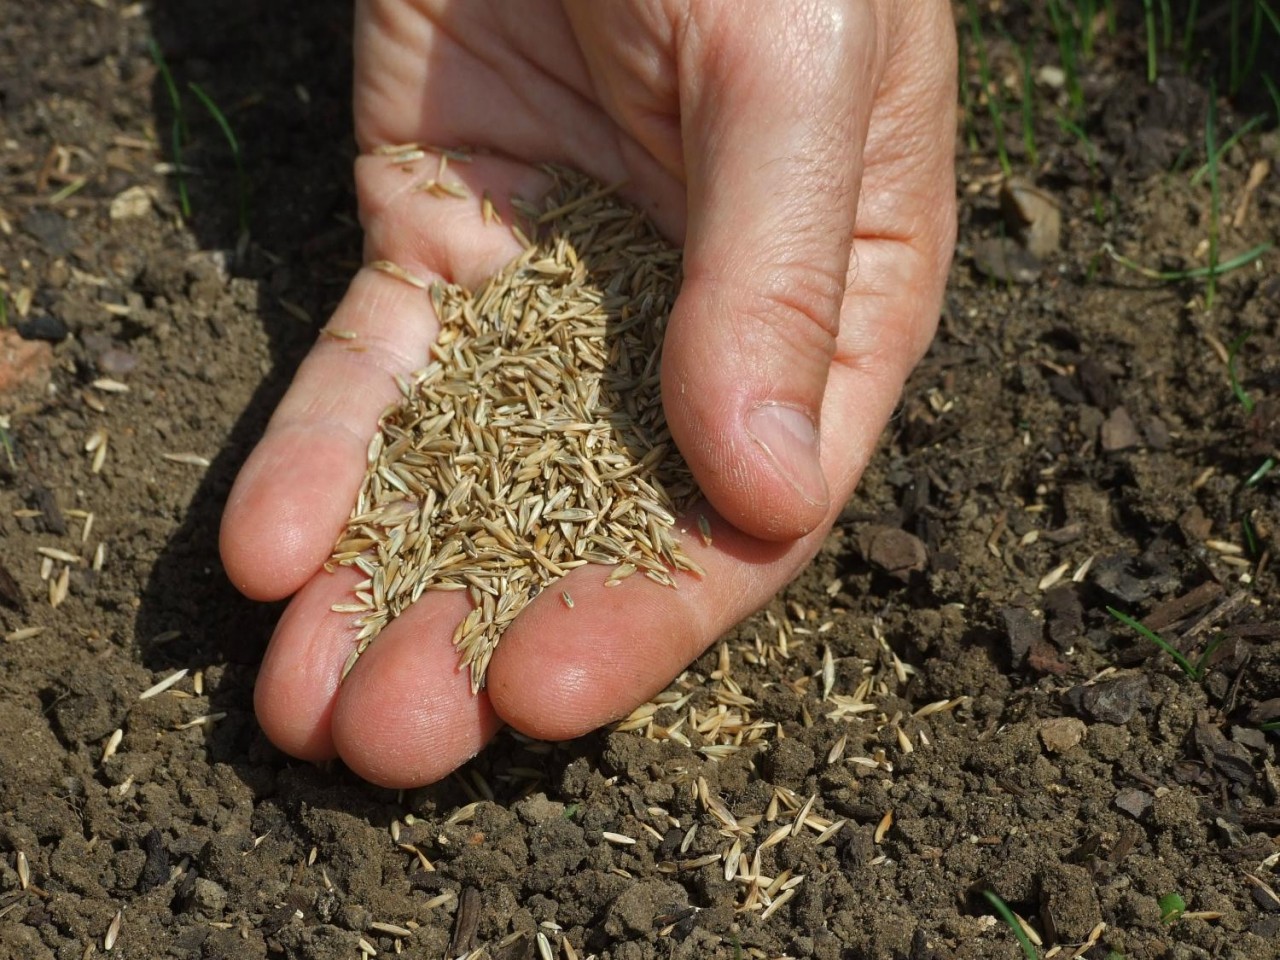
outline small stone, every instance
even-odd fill
[[[109,209],[110,220],[116,221],[141,217],[146,215],[152,209],[152,201],[149,191],[144,187],[139,185],[128,188],[112,199]]]
[[[895,527],[873,525],[863,528],[858,534],[859,548],[868,563],[882,572],[905,582],[912,573],[925,570],[928,560],[928,552],[924,543],[912,534]]]
[[[15,329],[0,329],[0,396],[30,385],[35,389],[42,389],[49,381],[54,361],[53,350],[49,343],[35,340],[25,340]]]
[[[208,917],[220,917],[225,909],[228,897],[227,891],[220,884],[205,878],[196,878],[187,901],[190,908]]]
[[[1058,201],[1049,193],[1020,178],[1013,178],[1005,183],[1000,193],[1001,208],[1010,227],[1020,238],[1027,251],[1036,258],[1043,259],[1057,251],[1060,246],[1061,224],[1061,210]]]
[[[33,341],[44,341],[54,343],[60,342],[68,336],[69,330],[65,323],[59,318],[44,314],[38,314],[16,325],[16,331],[24,340]]]
[[[1251,727],[1233,726],[1230,733],[1232,740],[1250,749],[1261,752],[1266,751],[1268,743],[1266,734],[1259,729]]]
[[[1102,449],[1109,453],[1132,449],[1141,445],[1141,435],[1125,407],[1121,406],[1115,409],[1102,425],[1100,432],[1100,441]]]
[[[1094,721],[1120,726],[1131,720],[1138,710],[1149,703],[1149,681],[1144,674],[1136,673],[1124,675],[1089,686],[1083,685],[1071,689],[1067,695],[1068,701],[1078,710]]]
[[[1012,662],[1015,667],[1022,665],[1033,646],[1043,638],[1044,624],[1031,610],[1019,607],[1005,607],[1000,611],[1009,645]]]
[[[1150,794],[1136,788],[1126,788],[1119,791],[1116,796],[1114,802],[1117,808],[1127,813],[1136,819],[1141,819],[1151,808],[1155,798]]]
[[[1039,736],[1046,750],[1051,753],[1061,754],[1080,744],[1087,735],[1087,726],[1076,717],[1059,717],[1043,721],[1040,727]]]

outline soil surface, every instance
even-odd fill
[[[1118,265],[1103,245],[1158,271],[1203,268],[1214,223],[1223,261],[1280,233],[1275,124],[1262,124],[1221,156],[1217,218],[1203,164],[1209,67],[1184,74],[1172,60],[1150,86],[1140,23],[1102,32],[1083,73],[1078,135],[1057,120],[1070,115],[1046,24],[1007,19],[1007,30],[1034,55],[1033,159],[1022,132],[1018,47],[988,28],[989,85],[984,91],[972,37],[965,50],[966,110],[958,113],[960,237],[943,323],[859,492],[814,564],[784,595],[706,654],[663,696],[617,728],[555,746],[507,735],[445,783],[398,794],[284,758],[260,734],[251,710],[255,667],[279,609],[239,599],[221,573],[215,543],[228,485],[361,256],[349,171],[349,7],[338,0],[137,4],[55,0],[6,6],[0,40],[0,286],[6,294],[0,367],[26,382],[1,385],[0,538],[0,957],[352,958],[364,955],[531,957],[808,957],[880,960],[1017,957],[1022,951],[982,894],[996,892],[1038,933],[1042,956],[1260,960],[1280,956],[1280,786],[1275,735],[1262,729],[1280,714],[1280,591],[1272,559],[1280,544],[1280,404],[1280,253],[1218,278],[1160,282]],[[988,100],[999,90],[1010,166],[1060,214],[1060,235],[1010,219]],[[237,246],[239,181],[227,141],[186,85],[193,80],[221,107],[241,144],[253,241]],[[1213,646],[1197,679],[1106,609],[1138,616],[1194,661]],[[147,46],[154,37],[184,98],[184,150],[173,155],[173,103]],[[1214,105],[1220,140],[1268,104],[1223,96]],[[191,671],[169,690],[143,700],[138,694],[180,668]],[[1163,918],[1161,897],[1183,897],[1187,915]]]

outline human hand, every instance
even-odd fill
[[[661,689],[726,629],[765,603],[812,557],[863,472],[908,374],[931,340],[953,242],[954,39],[950,5],[940,0],[798,0],[764,6],[702,0],[360,0],[356,10],[356,174],[368,262],[389,259],[421,277],[477,285],[521,250],[508,229],[482,220],[479,202],[442,199],[413,189],[436,172],[432,158],[411,171],[371,152],[378,145],[413,142],[482,148],[472,162],[448,167],[477,199],[487,190],[510,223],[502,197],[537,197],[548,184],[536,164],[551,161],[579,168],[605,183],[627,181],[623,193],[685,249],[684,282],[663,347],[663,395],[671,431],[711,504],[712,547],[687,536],[684,547],[708,572],[671,590],[635,576],[604,594],[602,571],[586,566],[565,578],[575,609],[544,593],[510,626],[488,669],[488,688],[474,697],[449,640],[467,608],[464,594],[429,594],[387,627],[340,684],[355,631],[330,605],[347,599],[358,573],[320,569],[351,509],[380,412],[399,395],[392,375],[422,367],[439,326],[424,292],[367,266],[358,273],[330,325],[357,332],[362,353],[328,337],[316,344],[239,476],[224,515],[221,548],[228,575],[250,597],[273,600],[295,594],[266,651],[255,696],[260,723],[280,749],[306,760],[340,756],[358,775],[387,786],[414,786],[441,778],[479,751],[504,722],[534,737],[565,740],[625,714]]]

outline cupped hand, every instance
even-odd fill
[[[380,412],[398,397],[393,375],[422,367],[439,326],[424,291],[368,266],[357,274],[329,326],[357,332],[358,341],[321,337],[234,485],[224,516],[221,544],[226,569],[240,590],[259,600],[293,596],[266,653],[255,692],[258,716],[269,737],[286,752],[313,761],[339,756],[359,775],[386,786],[413,786],[440,779],[479,751],[504,722],[535,738],[568,739],[625,714],[661,689],[726,629],[765,603],[809,561],[862,473],[909,373],[932,337],[953,241],[954,39],[950,5],[942,0],[792,0],[765,5],[702,0],[365,0],[356,7],[355,122],[362,155],[355,166],[367,262],[390,260],[419,277],[477,285],[521,250],[508,228],[482,218],[479,197],[488,192],[509,224],[508,196],[537,197],[548,185],[538,163],[568,164],[623,189],[685,253],[683,286],[669,325],[662,369],[663,399],[672,433],[708,498],[713,543],[688,535],[683,544],[708,573],[671,590],[635,576],[604,594],[602,569],[582,567],[567,578],[573,609],[548,590],[511,625],[489,667],[487,690],[473,697],[449,639],[466,610],[465,595],[428,593],[381,634],[342,683],[339,676],[355,640],[350,616],[329,609],[348,597],[356,573],[321,569],[354,501]],[[470,163],[450,163],[446,179],[464,183],[472,200],[444,199],[419,189],[437,170],[435,157],[404,164],[375,148],[413,142],[479,148]]]

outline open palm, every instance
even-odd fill
[[[294,597],[275,632],[259,677],[255,701],[263,728],[284,751],[309,760],[340,756],[358,774],[383,785],[408,786],[437,780],[475,754],[505,722],[537,738],[570,738],[626,713],[659,690],[727,628],[764,603],[811,558],[864,468],[909,372],[932,337],[953,231],[952,140],[954,41],[946,2],[801,0],[764,6],[690,0],[366,0],[357,4],[355,114],[361,156],[356,171],[368,262],[388,259],[419,277],[477,285],[520,251],[508,228],[484,220],[478,199],[487,191],[509,224],[508,196],[537,197],[548,185],[537,164],[558,161],[614,184],[685,249],[685,280],[663,351],[663,397],[673,434],[708,498],[714,543],[685,538],[686,549],[709,573],[672,591],[637,576],[604,594],[601,571],[587,567],[571,573],[572,611],[552,591],[533,603],[509,629],[489,668],[487,690],[473,697],[449,639],[468,602],[462,594],[428,594],[386,629],[340,685],[341,669],[354,643],[350,616],[329,611],[349,595],[357,573],[321,569],[353,503],[378,415],[398,396],[393,376],[423,366],[438,326],[424,291],[375,269],[359,272],[329,326],[357,332],[358,342],[320,338],[231,492],[224,519],[221,550],[232,581],[251,598]],[[417,188],[438,174],[434,156],[407,164],[374,151],[383,145],[413,142],[478,148],[471,162],[450,164],[445,180],[464,184],[473,200],[441,198]]]

